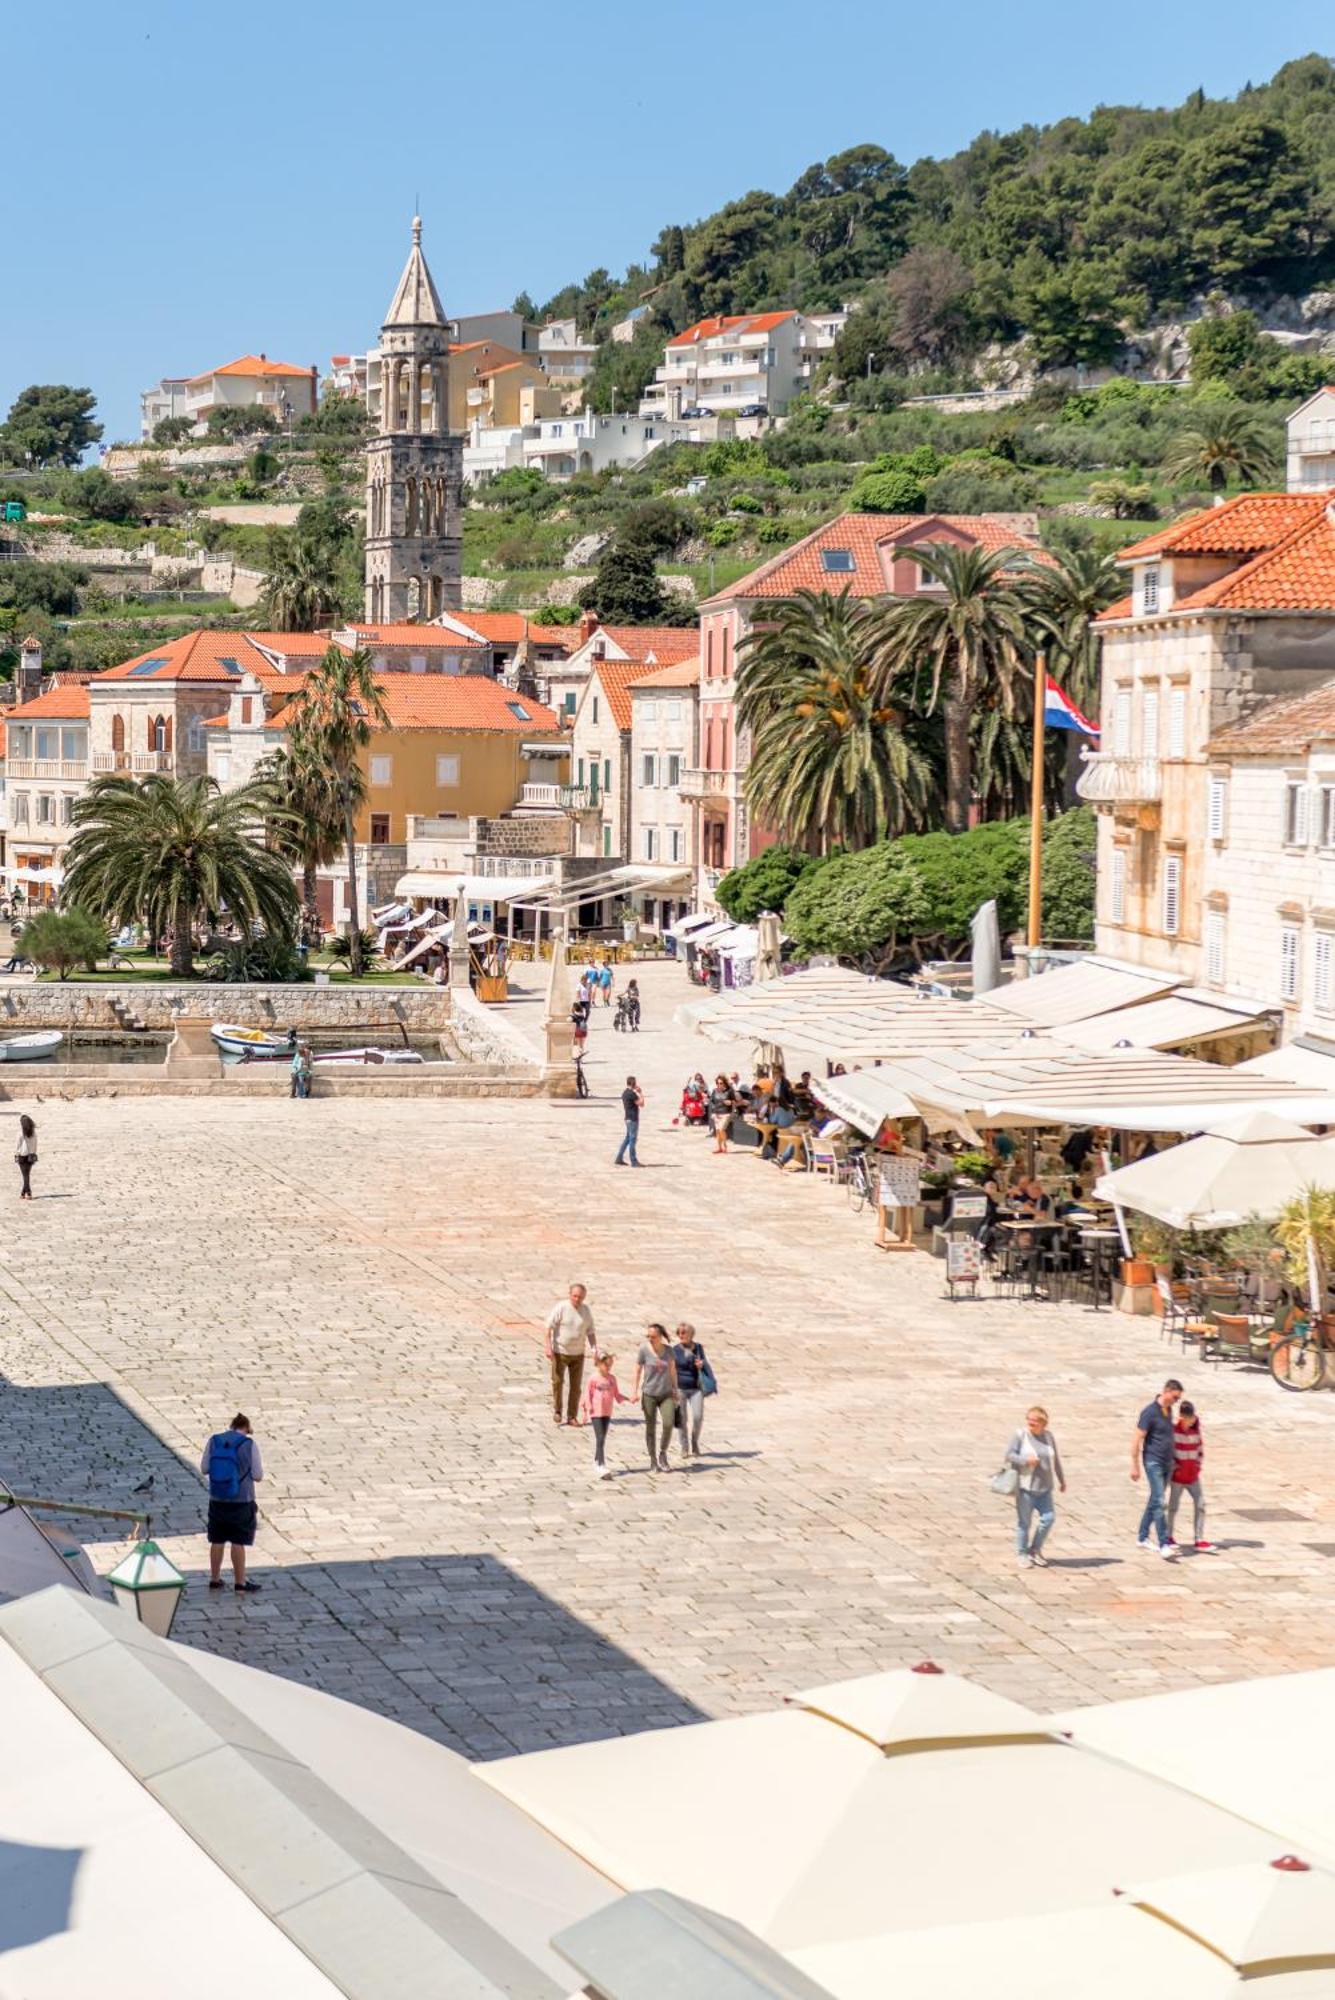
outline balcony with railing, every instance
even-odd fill
[[[705,804],[725,802],[728,796],[729,773],[697,767],[685,767],[682,771],[678,787],[679,794],[684,800],[701,802]]]
[[[573,814],[600,813],[605,795],[599,789],[585,786],[562,786],[551,788],[559,791],[562,811]]]
[[[123,775],[143,775],[174,772],[175,767],[175,753],[170,751],[152,751],[142,752],[116,751],[104,752],[93,753],[92,768],[95,773],[115,773]]]
[[[1150,805],[1159,803],[1162,797],[1162,768],[1159,758],[1122,756],[1101,752],[1085,757],[1077,782],[1077,794],[1092,805],[1105,807]]]
[[[89,775],[89,765],[86,759],[77,761],[45,759],[23,759],[10,756],[6,763],[6,775],[12,779],[62,780],[68,782],[86,782]]]

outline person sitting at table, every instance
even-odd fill
[[[781,1064],[775,1064],[773,1069],[772,1096],[780,1107],[789,1112],[793,1110],[794,1090]]]
[[[1021,1215],[1029,1219],[1042,1220],[1050,1219],[1053,1205],[1050,1197],[1036,1178],[1032,1176],[1018,1180],[1011,1198]]]
[[[1083,1212],[1085,1206],[1079,1181],[1073,1181],[1067,1193],[1063,1195],[1059,1194],[1055,1204],[1054,1211],[1056,1218],[1060,1220],[1075,1212]]]
[[[1091,1128],[1075,1129],[1069,1133],[1061,1149],[1061,1159],[1074,1175],[1082,1174],[1094,1145],[1094,1132]]]
[[[793,1108],[799,1117],[810,1118],[813,1114],[814,1105],[811,1089],[811,1072],[803,1071],[798,1082],[793,1088]]]

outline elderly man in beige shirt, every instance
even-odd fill
[[[574,1426],[578,1423],[579,1401],[586,1353],[597,1354],[593,1317],[586,1303],[587,1291],[582,1283],[574,1283],[569,1288],[567,1298],[559,1302],[547,1316],[544,1349],[550,1361],[555,1423]],[[565,1386],[566,1407],[564,1419],[562,1413],[563,1381]]]

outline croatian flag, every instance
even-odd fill
[[[1046,676],[1044,719],[1046,727],[1081,733],[1095,739],[1099,737],[1100,729],[1090,721],[1051,677]]]

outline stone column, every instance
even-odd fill
[[[554,932],[546,998],[544,1023],[546,1047],[544,1078],[549,1095],[574,1097],[577,1093],[571,1013],[572,1002],[569,970],[566,958],[566,917],[561,917],[561,929]]]
[[[413,360],[409,365],[409,401],[408,430],[414,434],[421,434],[421,364]]]

